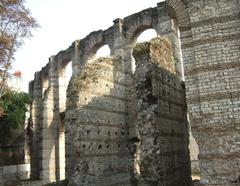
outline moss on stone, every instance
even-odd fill
[[[141,43],[137,43],[135,47],[134,48],[133,52],[133,56],[136,58],[143,55],[144,54],[148,54],[150,51],[150,42],[145,42]]]
[[[176,70],[174,61],[173,56],[173,51],[171,42],[166,38],[158,37],[151,39],[150,42],[138,43],[134,48],[133,55],[137,62],[138,61],[143,61],[141,60],[137,60],[144,56],[144,58],[149,58],[149,62],[150,61],[155,64],[164,69],[165,69],[174,74],[176,74]]]

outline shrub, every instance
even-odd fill
[[[23,138],[25,118],[25,115],[27,110],[27,106],[30,102],[30,100],[28,94],[23,92],[9,91],[4,95],[2,96],[0,102],[0,106],[3,110],[4,114],[0,118],[0,136],[1,136],[0,140],[0,144],[4,145],[14,144],[12,143],[21,142],[17,140],[20,138]]]

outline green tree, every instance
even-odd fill
[[[27,107],[30,102],[29,95],[23,92],[8,91],[8,92],[3,95],[0,101],[0,105],[3,109],[5,114],[0,118],[0,137],[1,135],[0,142],[2,144],[10,144],[15,143],[18,138],[21,137],[23,132],[24,132],[25,116],[27,109]]]
[[[32,30],[38,27],[36,20],[32,17],[30,11],[26,8],[24,4],[24,0],[0,0],[0,99],[4,95],[7,90],[7,83],[8,73],[11,67],[14,60],[14,54],[19,47],[24,43],[24,39],[32,36]]]

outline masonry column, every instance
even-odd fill
[[[63,65],[63,59],[62,55],[60,55],[56,57],[56,65],[55,63],[56,68],[54,86],[53,84],[54,92],[54,120],[57,126],[58,135],[56,143],[56,149],[57,147],[56,154],[56,168],[57,180],[61,180],[65,179],[65,152],[66,154],[65,145],[65,120],[66,100],[67,87],[66,76],[66,66]]]
[[[125,96],[127,100],[125,107],[127,114],[128,112],[126,123],[126,128],[128,135],[128,147],[129,165],[129,170],[131,185],[136,186],[139,174],[139,147],[138,149],[139,141],[139,134],[137,125],[136,121],[137,113],[136,90],[135,92],[134,86],[135,82],[133,76],[135,69],[135,64],[133,64],[134,60],[132,56],[132,43],[128,43],[130,39],[126,37],[127,33],[123,30],[124,24],[124,20],[120,19],[116,19],[114,22],[114,55],[122,57],[124,67],[123,67],[125,75],[125,81],[126,87]]]
[[[40,74],[39,72],[36,72],[35,75],[33,82],[30,83],[29,90],[30,95],[32,98],[32,102],[30,108],[30,119],[32,132],[31,137],[30,153],[31,155],[31,171],[30,178],[34,180],[39,179],[39,152],[40,154],[39,147],[39,131],[41,111],[42,99],[42,85],[41,81]]]
[[[64,132],[65,140],[65,173],[66,179],[69,179],[72,174],[74,173],[74,169],[76,160],[76,147],[74,146],[73,139],[74,131],[72,123],[76,119],[75,114],[72,114],[76,108],[76,104],[78,100],[77,96],[72,94],[70,90],[71,89],[65,89],[65,94],[63,91],[65,84],[64,78],[63,77],[63,73],[60,73],[61,70],[59,68],[59,111],[62,112],[64,107],[66,108],[64,115],[64,125],[65,134]],[[71,56],[72,58],[72,76],[69,82],[69,84],[82,73],[83,67],[83,63],[82,56],[79,55],[83,52],[81,51],[80,44],[81,42],[77,40],[72,45],[73,48]],[[66,99],[66,102],[62,101]],[[71,107],[73,103],[74,107]]]
[[[72,55],[72,74],[74,75],[78,75],[76,74],[80,73],[81,68],[80,59],[80,42],[81,41],[77,40],[72,44],[73,49],[72,52],[73,50]]]
[[[183,69],[181,53],[180,36],[177,21],[176,19],[172,19],[168,14],[165,4],[165,2],[160,2],[162,3],[158,3],[158,8],[157,6],[158,12],[158,22],[156,28],[157,34],[161,36],[161,37],[165,37],[169,39],[171,42],[173,46],[173,53],[175,64],[177,75],[183,79]]]
[[[56,149],[57,129],[58,129],[56,124],[54,121],[54,101],[53,88],[55,79],[54,76],[54,69],[53,67],[54,59],[55,58],[51,57],[48,64],[47,65],[42,71],[44,70],[47,77],[49,82],[44,92],[43,106],[42,116],[41,139],[41,155],[40,153],[41,159],[41,166],[40,179],[46,182],[51,182],[56,181]]]

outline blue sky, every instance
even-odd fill
[[[100,0],[26,0],[26,6],[31,10],[32,14],[38,21],[41,27],[32,33],[35,35],[30,39],[26,40],[24,45],[17,52],[15,56],[15,61],[13,66],[13,70],[19,70],[22,72],[23,84],[23,90],[27,92],[28,86],[28,82],[33,79],[35,71],[39,71],[47,63],[50,56],[56,54],[61,50],[63,50],[69,47],[73,41],[83,38],[91,32],[100,29],[104,30],[113,25],[112,21],[117,18],[122,18],[150,7],[155,7],[160,0]]]

